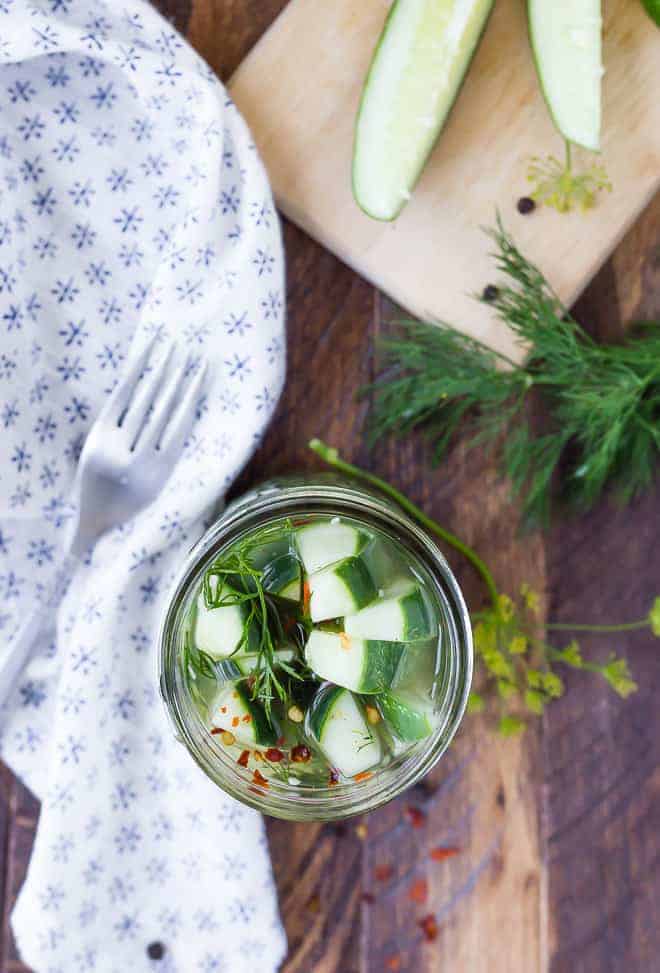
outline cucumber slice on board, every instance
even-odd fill
[[[327,684],[319,690],[312,703],[307,715],[307,728],[310,735],[314,737],[330,764],[346,777],[351,777],[369,770],[380,762],[382,755],[380,740],[369,726],[356,699],[347,689]]]
[[[599,149],[601,118],[601,81],[603,70],[601,57],[602,33],[601,0],[528,0],[528,14],[530,37],[540,84],[552,118],[558,130],[567,140],[594,151]]]
[[[310,614],[313,622],[318,622],[354,613],[375,600],[377,596],[377,589],[364,560],[359,556],[353,556],[325,568],[309,576],[308,580],[310,589]]]
[[[252,699],[250,690],[244,682],[227,684],[217,696],[212,709],[212,726],[231,732],[238,742],[251,746],[274,746],[279,736],[279,728],[275,722],[268,719],[261,703]]]
[[[345,631],[348,635],[366,639],[408,642],[433,637],[437,631],[437,624],[419,587],[411,583],[392,589],[374,603],[353,614],[347,614],[344,620]]]
[[[320,677],[355,692],[368,694],[381,692],[391,686],[404,648],[401,643],[381,641],[368,641],[348,637],[345,633],[337,634],[315,630],[310,635],[305,648],[305,658],[311,669]]]
[[[434,732],[433,713],[433,706],[431,700],[411,692],[401,691],[387,691],[374,698],[383,718],[393,733],[401,740],[405,742],[411,742],[426,738]]]
[[[660,0],[641,0],[642,4],[650,17],[660,27]]]
[[[408,198],[444,125],[480,39],[494,0],[396,0],[387,19],[369,70],[356,123],[353,163],[353,191],[357,203],[368,215],[381,220],[392,220],[398,215]]]
[[[285,552],[271,561],[263,568],[262,581],[264,589],[272,594],[288,600],[296,601],[300,600],[302,595],[301,574],[300,560],[293,554]]]
[[[331,522],[314,523],[298,529],[295,534],[296,544],[307,573],[312,574],[327,566],[359,553],[367,539],[367,535],[358,529],[335,518]]]
[[[250,610],[249,602],[212,608],[206,608],[203,590],[197,598],[194,632],[195,645],[217,661],[226,658],[235,651],[242,637],[246,620]],[[246,649],[255,644],[257,634],[255,626],[251,626],[248,635]],[[231,593],[229,589],[225,588],[228,597]]]

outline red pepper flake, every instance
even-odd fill
[[[373,773],[370,771],[364,771],[354,775],[353,780],[356,782],[360,782],[368,779],[372,777]]]
[[[291,760],[296,763],[307,763],[311,758],[312,754],[310,748],[303,744],[298,744],[291,749]]]
[[[401,956],[397,953],[389,956],[386,960],[386,966],[387,970],[391,973],[398,973],[401,969]]]
[[[225,731],[221,728],[217,727],[213,727],[210,731],[212,735],[218,735],[223,733]]]
[[[228,706],[224,705],[220,708],[220,712],[224,714],[228,713],[227,712],[227,707]]]
[[[426,821],[426,814],[420,809],[414,806],[408,806],[404,812],[406,820],[408,821],[413,828],[422,828]]]
[[[307,902],[305,907],[307,911],[313,914],[319,913],[321,905],[320,898],[318,894],[313,894]]]
[[[392,878],[394,871],[392,866],[388,864],[383,864],[375,866],[374,875],[377,881],[384,882],[388,881]]]
[[[253,776],[252,781],[253,783],[267,788],[269,784],[268,780],[262,775],[258,769],[253,770]]]
[[[372,905],[375,901],[375,896],[371,893],[367,892],[363,892],[361,896],[362,902],[367,905]]]
[[[422,931],[427,942],[434,942],[437,938],[439,930],[437,920],[433,914],[428,914],[418,921],[418,925]]]
[[[280,762],[283,758],[284,755],[280,749],[274,748],[270,748],[266,750],[265,756],[268,761],[276,763]]]
[[[460,848],[453,846],[438,846],[430,850],[430,856],[433,861],[442,861],[456,855],[460,852]]]
[[[328,781],[328,786],[336,786],[339,782],[339,774],[337,770],[331,769],[329,774]]]
[[[245,714],[242,718],[242,722],[245,723],[249,724],[252,720],[252,716],[249,714]]]
[[[243,767],[247,767],[249,759],[250,754],[250,750],[244,750],[240,755],[237,760],[237,764]]]
[[[232,719],[231,724],[233,728],[235,728],[239,726],[240,720],[238,716],[234,716]]]
[[[428,883],[425,878],[421,878],[414,881],[410,887],[408,895],[410,900],[418,904],[423,904],[426,902],[428,895]]]
[[[311,589],[308,580],[305,580],[303,587],[303,613],[308,615],[311,596]]]

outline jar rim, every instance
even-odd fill
[[[419,781],[436,764],[454,737],[466,709],[472,676],[473,660],[472,636],[468,610],[458,584],[442,552],[425,530],[388,499],[336,475],[321,475],[312,479],[292,477],[269,481],[230,504],[191,549],[174,582],[159,634],[160,691],[176,736],[185,745],[194,760],[214,783],[233,797],[269,815],[291,820],[335,820],[374,810]],[[203,722],[183,686],[178,662],[183,626],[202,573],[220,551],[269,521],[302,514],[313,516],[348,516],[391,535],[419,560],[433,583],[449,639],[446,684],[440,705],[438,725],[431,736],[398,757],[396,763],[367,780],[313,788],[271,781],[267,789],[254,784],[210,734],[202,732]]]

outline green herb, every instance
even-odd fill
[[[578,172],[573,168],[571,143],[565,140],[565,157],[563,163],[553,156],[543,159],[536,157],[531,159],[527,173],[527,180],[534,186],[531,196],[535,202],[552,207],[561,213],[569,212],[577,207],[584,211],[593,208],[598,193],[602,191],[612,191],[612,185],[602,164],[595,163]]]
[[[499,592],[491,572],[478,554],[427,515],[403,494],[384,480],[343,460],[337,450],[314,438],[308,445],[322,460],[340,471],[370,484],[395,501],[430,532],[448,543],[466,557],[478,572],[488,591],[490,603],[486,609],[472,614],[475,653],[479,668],[478,679],[481,691],[471,693],[467,709],[472,712],[482,712],[487,706],[486,694],[499,715],[498,729],[504,735],[513,735],[523,730],[526,724],[522,714],[539,716],[548,703],[564,693],[564,682],[556,670],[563,666],[599,674],[623,698],[637,689],[624,659],[613,655],[604,663],[584,660],[578,642],[574,640],[559,650],[541,637],[538,615],[539,597],[528,584],[522,584],[516,601]],[[615,625],[547,624],[548,631],[572,630],[613,634],[647,628],[660,638],[660,595],[644,619]]]
[[[199,685],[200,680],[217,681],[217,673],[215,660],[205,652],[194,646],[188,631],[184,635],[184,642],[181,659],[183,677],[187,688],[190,694],[205,711],[207,707],[206,699]]]
[[[267,593],[263,581],[263,570],[255,566],[255,553],[267,544],[280,538],[283,530],[292,530],[293,526],[288,520],[261,529],[231,548],[228,552],[215,560],[205,573],[203,581],[203,592],[207,609],[247,603],[248,607],[239,641],[232,656],[248,649],[256,654],[256,663],[250,677],[252,684],[252,695],[263,703],[267,715],[270,719],[272,701],[278,696],[285,704],[289,700],[290,690],[287,683],[277,671],[278,668],[291,679],[300,680],[301,676],[293,666],[275,658],[276,646],[285,640],[276,599]],[[257,631],[257,645],[252,645],[250,640],[252,631]]]
[[[528,352],[522,366],[447,326],[408,321],[382,342],[385,358],[383,371],[374,384],[370,431],[373,442],[389,431],[400,436],[421,426],[433,441],[436,461],[443,455],[460,426],[470,432],[468,445],[499,447],[502,470],[510,479],[514,493],[521,495],[526,525],[546,524],[551,511],[551,486],[561,461],[563,497],[584,510],[594,504],[610,481],[616,483],[624,500],[628,500],[651,484],[660,448],[660,324],[639,325],[639,335],[620,344],[598,344],[573,320],[539,270],[525,258],[499,223],[491,235],[496,245],[495,264],[511,283],[499,286],[490,304]],[[531,392],[541,395],[550,425],[539,432],[529,420]]]
[[[360,742],[355,751],[359,753],[374,742],[373,734],[369,730],[365,733],[360,730],[354,730],[353,733],[356,734]]]

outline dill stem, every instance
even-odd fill
[[[550,623],[546,625],[547,630],[564,631],[577,631],[601,633],[613,633],[640,630],[647,627],[649,623],[647,618],[640,620],[626,623],[605,625],[595,624]]]
[[[336,448],[331,447],[316,438],[309,441],[309,448],[317,454],[327,464],[358,479],[368,482],[393,499],[416,520],[459,552],[471,563],[483,580],[487,588],[494,607],[498,608],[499,594],[492,574],[484,562],[475,551],[428,516],[402,493],[388,483],[377,476],[349,463],[341,458]]]

